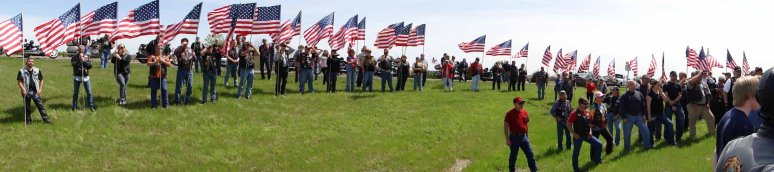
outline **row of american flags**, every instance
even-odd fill
[[[698,54],[694,50],[687,46],[686,51],[687,66],[697,70],[711,70],[714,68],[721,68],[726,67],[730,69],[736,69],[737,65],[731,54],[729,49],[727,52],[726,65],[721,64],[718,59],[709,54],[709,50],[705,51],[703,46]],[[563,54],[561,49],[559,49],[554,60],[550,45],[544,51],[542,62],[542,66],[549,67],[552,60],[554,61],[553,71],[557,73],[574,71],[577,65],[577,50]],[[591,70],[590,70],[592,55],[588,54],[580,63],[577,69],[578,73],[586,71],[591,71],[594,78],[598,79],[600,75],[601,56],[597,57]],[[479,52],[484,52],[486,39],[486,35],[483,35],[470,42],[463,42],[457,45],[464,53]],[[493,56],[511,56],[511,48],[512,40],[508,40],[493,47],[486,51],[486,55]],[[649,65],[646,75],[652,79],[655,75],[658,66],[656,56],[652,55],[651,63]],[[626,63],[636,78],[639,74],[638,61],[638,56]],[[528,52],[529,42],[515,55],[511,57],[514,58],[528,57]],[[661,68],[662,70],[660,80],[667,81],[666,72],[664,67],[665,59],[664,54],[662,51]],[[743,51],[742,66],[740,66],[744,72],[749,72],[750,67],[744,52]],[[608,64],[608,76],[615,76],[615,58]]]
[[[137,8],[130,10],[127,16],[118,21],[118,2],[111,3],[96,9],[81,16],[80,3],[58,17],[48,21],[34,28],[34,32],[42,51],[49,54],[59,47],[69,42],[84,36],[108,34],[110,41],[134,38],[147,35],[160,35],[163,44],[168,44],[177,36],[181,34],[198,34],[199,20],[201,15],[202,3],[195,5],[182,21],[165,26],[161,25],[158,0],[154,0]],[[324,39],[328,38],[328,43],[331,49],[340,49],[348,45],[352,48],[356,41],[365,41],[366,18],[355,15],[345,22],[338,31],[334,33],[334,13],[331,13],[312,25],[301,34],[301,10],[294,19],[280,22],[281,5],[263,7],[253,3],[227,5],[216,9],[206,14],[211,34],[227,34],[227,41],[234,35],[268,34],[275,43],[289,43],[295,35],[302,37],[308,46],[315,46]],[[381,49],[388,49],[395,47],[424,46],[426,24],[413,25],[400,22],[386,27],[379,32],[375,41],[374,46]],[[0,45],[6,53],[11,54],[22,51],[23,30],[22,13],[0,24]]]

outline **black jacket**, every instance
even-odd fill
[[[327,63],[329,72],[329,75],[336,76],[338,76],[338,74],[341,69],[341,61],[342,61],[339,57],[338,59],[338,55],[334,55],[334,56],[328,59],[326,63]]]
[[[114,69],[115,67],[115,72],[119,74],[130,74],[130,69],[131,55],[127,53],[122,54],[114,53],[115,54],[111,54],[111,63],[113,63],[115,64]],[[119,55],[123,58],[119,60],[118,61],[116,55]]]
[[[91,65],[90,60],[84,61],[82,61],[80,57],[77,56],[79,55],[74,55],[72,56],[71,57],[71,64],[73,67],[73,76],[89,76],[89,72],[88,72],[92,67],[92,63]]]

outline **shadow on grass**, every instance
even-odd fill
[[[689,138],[682,141],[683,142],[678,142],[678,147],[681,148],[685,147],[689,147],[694,144],[698,143],[705,139],[707,139],[711,137],[713,137],[713,135],[709,134],[705,134],[704,136],[696,138]]]
[[[582,171],[594,171],[592,170],[601,164],[603,163],[597,163],[589,161],[590,162],[587,162],[583,165],[579,167]]]
[[[551,148],[547,151],[546,151],[539,155],[534,158],[539,159],[547,157],[552,157],[562,153],[562,152],[566,150],[562,149],[559,149],[555,147],[553,148]],[[568,149],[567,151],[569,151]]]
[[[134,88],[145,89],[149,88],[148,85],[134,84],[130,84],[132,83],[128,84],[128,88]]]
[[[24,105],[23,105],[21,106],[20,106],[5,110],[4,113],[8,114],[9,115],[4,118],[0,119],[0,123],[6,124],[11,123],[23,122],[24,120]],[[33,108],[34,111],[38,111],[37,110],[35,106],[31,101],[31,106],[27,108]]]
[[[114,101],[111,97],[98,96],[94,96],[93,99],[95,108],[100,109],[98,108],[102,108],[98,105],[112,104],[115,103],[115,99]],[[70,103],[60,103],[52,104],[48,106],[47,107],[51,109],[64,110],[72,110],[71,97],[68,99]],[[77,104],[79,109],[84,110],[88,108],[88,102],[87,98],[84,93],[83,95],[79,96]]]
[[[354,95],[350,96],[350,99],[354,100],[358,100],[363,99],[372,98],[376,97],[376,94],[370,94],[366,95]]]

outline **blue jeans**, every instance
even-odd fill
[[[227,62],[227,66],[226,73],[224,77],[224,85],[228,86],[229,76],[230,76],[236,72],[237,68],[237,64],[233,64],[229,62]],[[237,76],[232,76],[233,78],[233,85],[237,86]]]
[[[563,138],[562,136],[564,133],[565,137],[564,137],[566,140],[566,146],[568,149],[572,147],[572,142],[571,133],[567,127],[566,125],[566,121],[565,120],[561,120],[563,121],[557,122],[556,129],[557,129],[558,147],[559,149],[563,149],[562,142],[563,142]]]
[[[216,71],[205,71],[203,75],[203,79],[204,85],[203,83],[202,98],[202,102],[206,102],[207,101],[208,94],[209,92],[210,99],[209,100],[215,102],[213,101],[217,100],[215,85],[216,85],[217,75]]]
[[[480,84],[478,84],[480,80],[480,75],[475,75],[473,76],[472,77],[472,83],[471,90],[474,91],[478,91],[478,85]]]
[[[650,135],[649,130],[644,120],[642,115],[638,114],[636,116],[631,114],[629,114],[624,125],[624,146],[626,151],[631,150],[631,134],[633,126],[636,125],[638,128],[639,134],[644,143],[644,147],[649,149],[652,145],[650,139]]]
[[[384,92],[385,92],[385,84],[388,84],[389,86],[390,92],[391,92],[395,91],[393,90],[392,77],[393,77],[391,72],[386,72],[384,71],[380,73],[381,81],[381,91]]]
[[[80,87],[81,83],[83,83],[84,87],[84,89],[86,92],[88,106],[91,108],[94,108],[94,100],[92,94],[91,80],[85,81],[80,81],[74,80],[73,94],[72,101],[72,108],[77,108],[78,106],[78,102]]]
[[[157,92],[160,88],[161,92],[161,96],[162,106],[163,108],[167,108],[169,104],[168,93],[167,81],[166,78],[149,78],[149,80],[148,84],[151,89],[151,106],[152,108],[156,108],[158,104],[157,96]]]
[[[100,58],[100,67],[104,69],[105,68],[107,68],[109,61],[110,50],[104,50],[101,55]]]
[[[305,91],[305,84],[308,85],[309,89],[309,93],[313,93],[314,92],[313,81],[313,69],[303,69],[303,67],[300,71],[299,76],[299,92],[303,94]]]
[[[363,77],[362,91],[366,92],[366,89],[367,87],[369,92],[373,92],[373,83],[374,71],[365,71]]]
[[[621,126],[620,127],[621,120],[619,116],[613,113],[607,113],[606,119],[607,125],[606,129],[607,128],[611,134],[612,135],[614,136],[615,144],[618,145],[620,144],[620,140]]]
[[[357,73],[356,69],[352,68],[351,66],[347,66],[346,69],[346,82],[345,91],[348,92],[354,92],[355,88],[355,84]]]
[[[509,139],[511,143],[510,147],[509,162],[508,161],[509,167],[509,171],[515,171],[515,162],[516,162],[519,149],[524,151],[527,161],[529,167],[531,171],[537,171],[537,168],[535,160],[533,151],[532,151],[528,137],[526,134],[510,134]]]
[[[421,92],[423,89],[422,80],[422,76],[424,76],[420,74],[418,75],[414,75],[414,81],[413,85],[415,92],[417,89],[418,88]]]
[[[676,140],[682,140],[682,138],[685,128],[685,115],[681,105],[680,104],[676,104],[675,107],[677,108],[673,111],[671,107],[665,107],[665,114],[667,119],[671,119],[674,113],[676,116],[675,115],[676,128]]]
[[[252,91],[254,76],[254,71],[251,67],[251,69],[244,69],[240,68],[240,74],[241,72],[240,80],[237,93],[237,98],[241,97],[243,88],[245,88],[245,92],[244,97],[249,99]]]
[[[175,83],[174,102],[176,104],[180,104],[181,102],[180,97],[181,91],[183,84],[185,84],[186,90],[184,97],[183,103],[187,104],[191,102],[192,89],[193,85],[193,72],[189,70],[181,69],[180,68],[177,72],[176,83]]]
[[[119,73],[115,75],[116,80],[119,85],[119,93],[120,97],[119,101],[122,103],[125,103],[126,101],[127,96],[126,95],[126,88],[128,84],[130,76],[130,74],[123,74]]]
[[[537,83],[538,91],[538,99],[542,100],[545,99],[545,92],[546,84],[544,83],[539,82]]]
[[[675,141],[673,124],[672,121],[663,114],[653,114],[652,117],[654,119],[652,123],[655,125],[659,125],[663,124],[664,125],[665,139],[666,142],[671,144]]]
[[[445,90],[453,90],[452,82],[453,84],[452,78],[443,78],[443,83],[442,83]]]
[[[579,140],[578,138],[573,140],[574,146],[572,157],[572,163],[574,171],[580,171],[580,169],[578,163],[578,158],[582,145],[584,141],[589,143],[591,146],[590,159],[595,162],[597,163],[601,163],[602,159],[601,160],[601,155],[602,143],[596,138],[592,136],[580,136]]]

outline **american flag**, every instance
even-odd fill
[[[130,10],[128,16],[120,21],[116,30],[111,36],[110,40],[115,41],[121,39],[128,39],[146,35],[156,35],[161,33],[161,26],[159,16],[159,0],[155,0],[147,4],[141,6],[133,10]]]
[[[408,46],[409,36],[410,38],[410,32],[412,28],[413,23],[409,23],[409,24],[404,26],[399,32],[398,30],[397,37],[395,42],[395,46],[398,47],[404,47]]]
[[[397,23],[390,25],[386,28],[381,30],[377,35],[377,37],[374,44],[375,47],[381,49],[391,49],[394,44],[397,37],[396,31],[401,30],[403,27],[403,22],[399,22],[401,23]]]
[[[665,66],[664,68],[665,64],[665,56],[663,51],[662,54],[662,75],[660,79],[661,83],[666,83],[667,79],[667,77],[665,71]]]
[[[600,65],[600,58],[602,58],[598,56],[598,57],[595,62],[593,68],[593,75],[595,79],[599,79]]]
[[[307,43],[307,45],[312,46],[316,46],[317,43],[321,40],[325,38],[329,38],[333,33],[334,15],[334,13],[331,13],[323,18],[319,21],[306,30],[304,32],[304,37]]]
[[[516,57],[517,58],[524,58],[528,57],[528,51],[529,43],[526,44],[526,45],[522,47],[522,48],[518,53]]]
[[[172,41],[178,34],[191,34],[196,35],[198,31],[199,23],[200,16],[201,12],[202,3],[197,4],[186,16],[181,22],[174,24],[166,26],[162,38],[162,44],[165,45]]]
[[[577,65],[577,50],[576,50],[571,53],[569,53],[565,54],[565,61],[567,69],[564,71],[573,71]]]
[[[629,61],[629,66],[631,70],[632,70],[635,77],[638,76],[638,61],[636,56],[634,60]]]
[[[722,67],[722,63],[721,65],[713,56],[705,54],[703,47],[700,51],[698,59],[696,65],[692,66],[696,69],[699,70],[710,70],[714,67]]]
[[[542,64],[546,66],[547,68],[550,64],[551,59],[552,61],[552,55],[550,51],[551,46],[549,45],[544,52],[543,58],[542,60]]]
[[[358,34],[356,38],[353,40],[365,40],[366,26],[366,19],[364,16],[361,21],[357,24],[357,28]]]
[[[589,54],[581,63],[578,69],[578,73],[579,73],[583,71],[588,71],[590,66],[591,56],[591,54]]]
[[[727,48],[727,62],[726,67],[733,69],[737,67],[737,65],[731,55],[729,50]]]
[[[695,50],[688,47],[686,48],[686,52],[687,66],[689,67],[693,67],[697,65],[698,63],[698,55]]]
[[[117,1],[99,8],[97,10],[90,12],[83,16],[80,20],[81,31],[80,36],[94,35],[107,34],[111,34],[116,30],[117,26]]]
[[[650,65],[646,74],[648,77],[653,78],[655,75],[655,71],[657,67],[657,63],[654,55],[652,53],[652,59]]]
[[[0,22],[0,46],[6,54],[12,54],[22,50],[22,46],[23,32],[22,34],[23,27],[22,18],[22,14],[20,14],[6,21]]]
[[[223,54],[227,54],[230,50],[232,46],[232,40],[235,39],[235,30],[237,26],[237,19],[235,18],[230,18],[231,22],[230,22],[228,31],[226,35],[224,46],[221,49],[221,53]]]
[[[743,62],[742,67],[744,71],[744,73],[748,73],[750,71],[750,67],[747,59],[746,56],[745,52],[743,52]]]
[[[719,60],[714,57],[715,56],[710,55],[709,51],[709,47],[707,50],[707,55],[708,63],[712,68],[716,67],[719,68],[723,68],[724,66],[723,64],[719,62]]]
[[[425,35],[425,30],[426,26],[425,24],[421,24],[411,30],[411,32],[409,40],[409,46],[416,46],[423,45],[424,47]]]
[[[615,78],[615,59],[614,59],[609,63],[608,68],[608,76],[612,78]]]
[[[79,30],[80,12],[80,4],[78,4],[57,18],[44,23],[34,28],[34,31],[40,45],[41,50],[47,55],[51,55],[49,54],[58,47],[74,39],[78,34]]]
[[[510,56],[511,54],[511,46],[512,40],[508,40],[498,45],[493,47],[485,53],[487,54],[485,55],[496,56]]]
[[[208,20],[210,27],[211,33],[216,34],[227,33],[231,27],[230,19],[236,19],[235,34],[245,35],[251,33],[253,25],[255,9],[256,3],[248,3],[246,4],[233,4],[218,8],[208,14]]]
[[[270,36],[273,40],[273,42],[278,43],[288,43],[292,40],[293,36],[301,35],[300,34],[301,11],[300,10],[298,14],[296,17],[292,22],[289,20],[283,23],[280,27],[280,32],[278,33],[274,33],[270,34]]]
[[[276,33],[280,32],[280,20],[281,8],[280,4],[275,6],[263,7],[257,7],[255,10],[255,19],[253,22],[252,34],[269,34]]]
[[[346,22],[340,29],[340,30],[329,39],[328,42],[332,50],[338,50],[344,47],[347,42],[347,41],[351,40],[356,37],[357,37],[358,32],[357,27],[358,15],[355,15]]]
[[[563,56],[562,55],[562,49],[560,48],[556,55],[557,56],[554,64],[554,71],[557,72],[564,72],[565,66],[565,60]]]
[[[483,35],[470,42],[465,42],[458,44],[459,48],[464,52],[466,53],[475,52],[484,52],[484,48],[486,39],[486,35]]]

